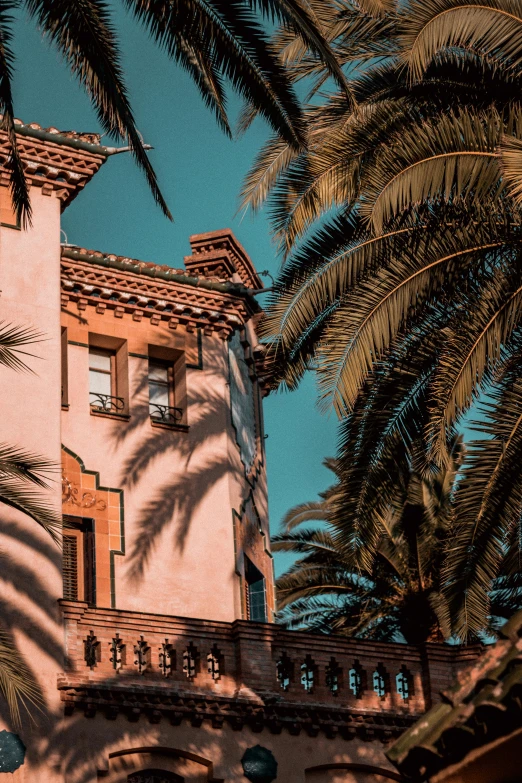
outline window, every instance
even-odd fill
[[[122,398],[117,396],[116,379],[116,357],[114,353],[108,350],[91,347],[89,351],[89,396],[91,408],[95,412],[114,413],[122,413],[124,409],[124,402]]]
[[[257,569],[249,559],[245,555],[245,573],[246,595],[246,616],[248,620],[259,622],[267,622],[266,595],[266,586],[265,579],[261,572]]]
[[[91,395],[101,394],[111,396],[113,391],[113,355],[108,351],[94,348],[90,348],[89,353],[89,390]]]
[[[149,411],[151,419],[169,424],[175,424],[180,422],[182,418],[182,410],[178,408],[174,407],[174,367],[167,362],[151,358],[149,364],[148,384],[149,388]]]
[[[65,517],[63,533],[63,597],[67,600],[75,600],[86,601],[90,604],[95,604],[95,555],[93,521],[89,519],[84,519],[72,517]]]
[[[68,353],[67,349],[68,343],[68,337],[67,328],[63,327],[61,334],[61,406],[68,409]]]

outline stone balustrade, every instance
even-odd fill
[[[155,723],[166,718],[172,723],[190,720],[194,726],[206,721],[219,728],[225,720],[238,729],[246,723],[258,731],[266,727],[277,733],[285,728],[292,733],[322,731],[329,735],[393,738],[413,722],[453,680],[457,672],[481,653],[481,646],[462,648],[436,644],[412,646],[285,631],[276,625],[238,621],[227,623],[90,607],[86,603],[62,601],[66,641],[67,667],[59,683],[66,712],[82,709],[87,716],[102,712],[110,719],[123,712],[133,721],[143,717]]]

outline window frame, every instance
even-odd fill
[[[68,331],[67,327],[63,326],[61,328],[61,408],[67,410],[69,407],[68,360]]]
[[[245,608],[245,616],[248,621],[267,623],[268,619],[267,585],[267,581],[265,576],[245,554],[244,557]],[[258,593],[262,593],[263,599],[263,619],[252,616],[252,587],[261,583],[261,589]]]
[[[186,362],[185,354],[182,350],[149,344],[147,355],[148,359],[147,368],[147,402],[150,425],[154,428],[163,428],[180,432],[187,432],[189,428],[187,420]],[[176,409],[172,419],[167,418],[163,419],[159,415],[155,415],[151,412],[150,385],[150,377],[151,369],[154,365],[168,369],[168,408]]]
[[[89,353],[88,362],[88,375],[87,379],[89,406],[91,415],[96,416],[108,417],[126,421],[130,419],[129,410],[129,380],[128,347],[127,340],[97,333],[89,332],[88,349]],[[94,366],[91,370],[91,354],[101,354],[110,357],[110,386],[111,392],[108,396],[115,400],[108,410],[96,409],[91,404],[91,394],[97,394],[97,392],[91,392],[90,371],[108,375]],[[92,400],[95,407],[97,402]]]
[[[167,370],[167,380],[164,384],[161,382],[153,381],[153,383],[157,383],[166,387],[167,391],[168,407],[175,407],[175,401],[176,397],[175,392],[175,375],[173,362],[169,362],[168,360],[163,360],[149,355],[148,362],[148,381],[149,407],[151,403],[150,391],[151,379],[151,364]]]
[[[65,589],[62,589],[64,600],[84,601],[92,606],[96,606],[96,560],[94,519],[64,515],[63,520],[63,538],[72,538],[76,539],[77,597],[65,597]]]
[[[116,355],[113,350],[99,347],[93,345],[89,345],[89,394],[98,394],[90,389],[90,373],[95,372],[104,375],[110,375],[110,396],[117,396],[117,391],[116,364]],[[91,367],[91,355],[95,354],[100,355],[110,358],[110,368],[108,371],[93,367]]]

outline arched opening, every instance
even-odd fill
[[[127,783],[184,783],[184,779],[177,774],[166,771],[155,769],[148,769],[133,773],[127,777]]]

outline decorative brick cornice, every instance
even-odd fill
[[[129,313],[134,321],[150,317],[152,325],[166,322],[174,330],[180,323],[189,329],[201,327],[207,335],[216,331],[224,338],[247,321],[258,306],[243,286],[232,283],[217,283],[187,275],[184,271],[127,258],[99,253],[81,248],[64,247],[62,251],[61,280],[63,305],[73,300],[81,310],[93,305],[99,313],[112,312],[117,318]]]
[[[43,130],[36,123],[25,125],[17,120],[17,143],[27,177],[31,186],[40,188],[44,194],[49,195],[54,192],[60,198],[62,210],[74,199],[77,194],[89,181],[105,161],[109,153],[97,144],[92,142],[100,139],[96,134],[79,134],[72,132],[61,133],[53,128]],[[10,155],[10,146],[6,132],[0,130],[0,184],[5,185],[9,184],[8,162]]]
[[[263,284],[250,258],[230,229],[221,230],[194,235],[189,238],[193,254],[184,258],[186,268],[192,273],[209,277],[216,276],[221,279],[229,280],[236,274],[247,289],[263,289]]]
[[[290,704],[271,696],[263,701],[219,696],[151,686],[128,686],[118,683],[80,683],[63,675],[58,685],[66,716],[78,711],[91,718],[98,714],[113,720],[119,715],[124,715],[133,723],[142,717],[154,724],[166,719],[174,726],[186,721],[196,728],[204,724],[220,729],[226,721],[235,731],[247,727],[254,731],[268,730],[276,735],[285,730],[292,735],[299,735],[302,731],[313,737],[321,733],[330,738],[340,736],[346,740],[357,738],[369,741],[377,740],[387,743],[398,737],[415,722],[415,716],[391,712],[361,711],[343,708],[333,708],[319,704]]]

